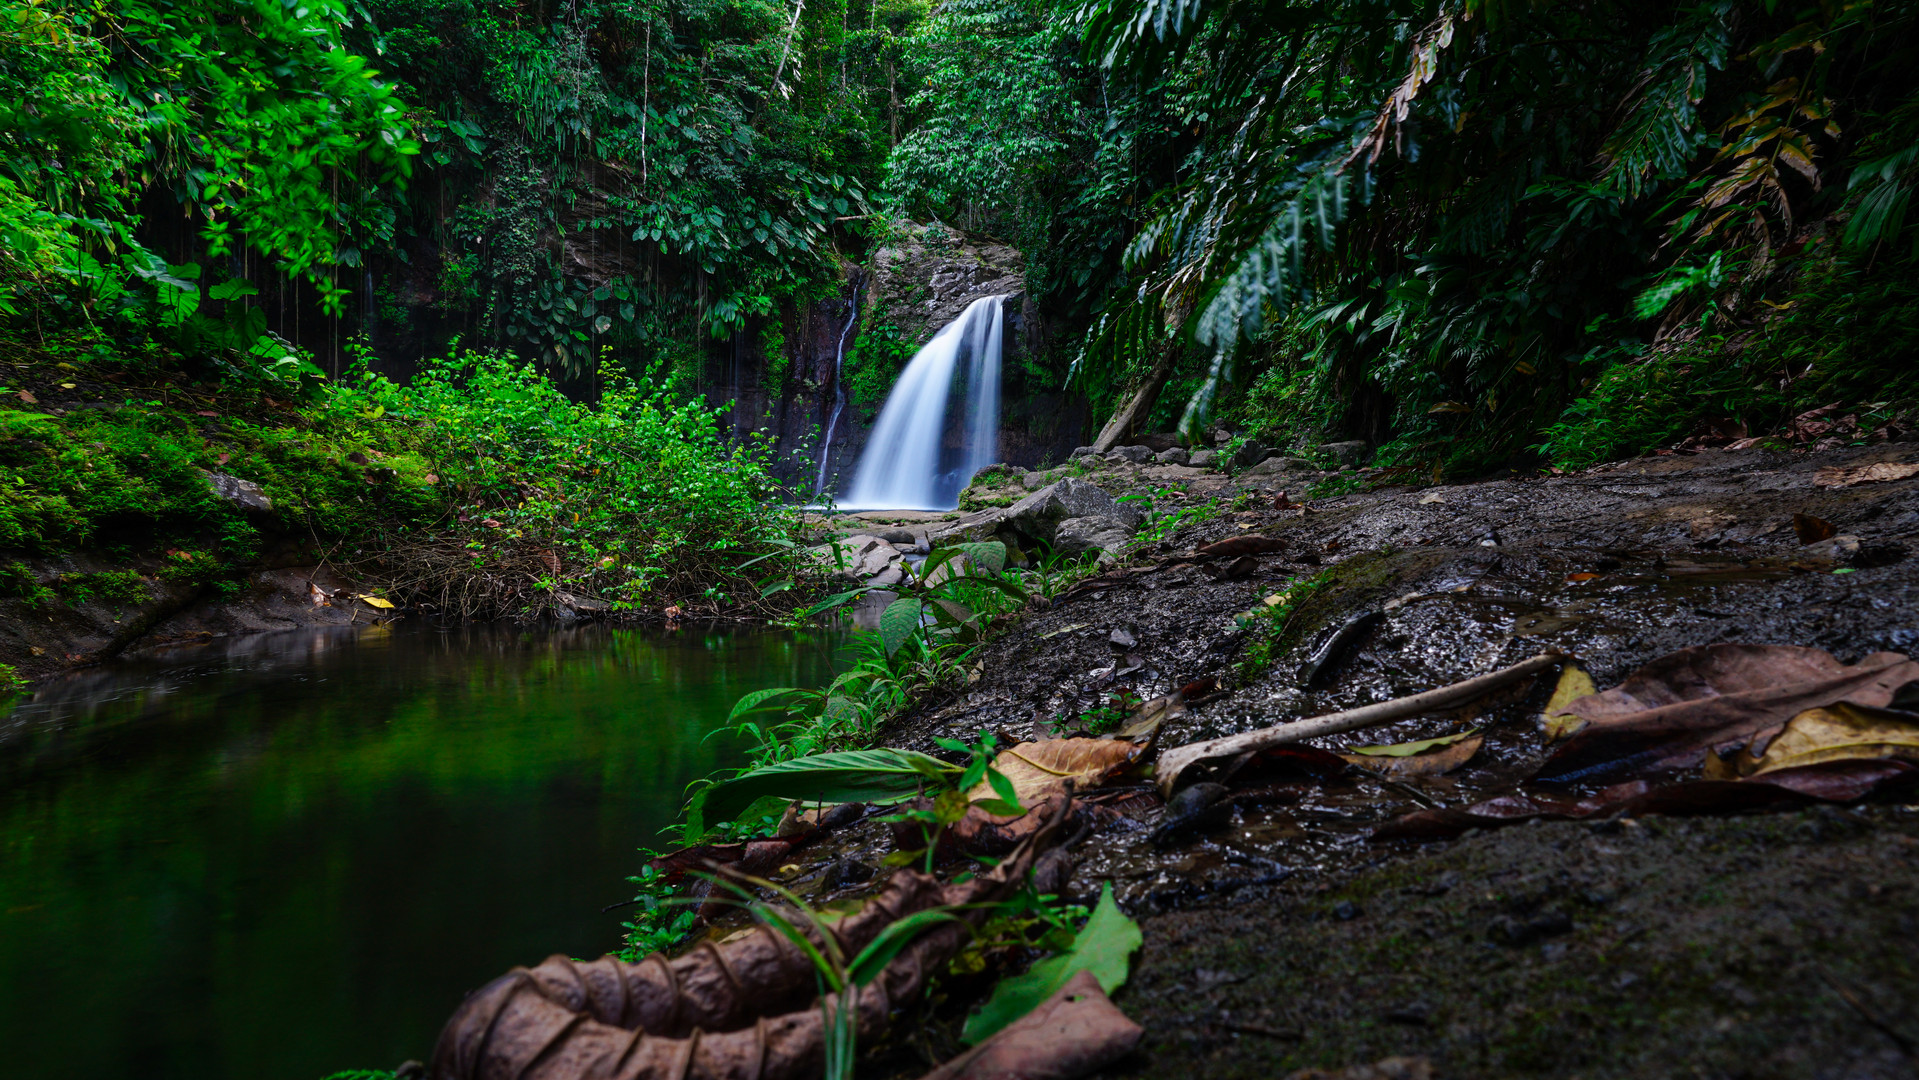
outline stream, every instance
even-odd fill
[[[399,626],[264,634],[151,653],[40,684],[0,724],[0,1033],[8,1077],[309,1080],[346,1068],[387,1068],[428,1054],[439,1028],[464,994],[507,969],[558,952],[591,958],[619,945],[622,914],[601,909],[629,897],[640,846],[662,846],[686,783],[736,760],[737,746],[706,738],[740,695],[757,688],[827,681],[839,635],[694,628],[670,631]]]

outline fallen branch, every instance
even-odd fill
[[[1563,654],[1543,653],[1511,666],[1451,685],[1394,700],[1171,749],[1160,755],[1156,781],[1163,796],[1171,796],[1183,771],[1200,761],[1243,754],[1323,736],[1358,730],[1465,703],[1491,691],[1518,682],[1563,662]]]

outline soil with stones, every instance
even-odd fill
[[[1144,926],[1146,946],[1117,1002],[1149,1029],[1144,1044],[1113,1076],[1276,1076],[1307,1067],[1339,1069],[1394,1055],[1425,1056],[1436,1076],[1919,1077],[1919,795],[1908,788],[1861,807],[1798,809],[1746,817],[1654,818],[1524,826],[1441,844],[1371,843],[1376,824],[1421,807],[1464,805],[1513,788],[1547,753],[1536,719],[1553,685],[1549,677],[1465,707],[1317,742],[1328,750],[1482,730],[1487,742],[1466,766],[1441,776],[1347,777],[1246,798],[1172,847],[1152,842],[1157,811],[1121,816],[1080,848],[1071,894],[1089,900],[1105,880]],[[1549,649],[1575,655],[1601,688],[1671,650],[1718,641],[1819,646],[1845,661],[1919,645],[1919,479],[1832,486],[1834,469],[1919,460],[1919,445],[1894,445],[1816,454],[1720,451],[1642,458],[1576,475],[1349,494],[1298,505],[1271,478],[1234,481],[1196,470],[1104,465],[1086,477],[1114,491],[1148,494],[1161,511],[1210,499],[1224,511],[1146,546],[1129,563],[1033,612],[978,652],[978,677],[959,695],[925,703],[881,736],[884,744],[931,749],[934,736],[1045,737],[1095,720],[1103,706],[1215,683],[1161,732],[1166,747],[1444,686]],[[1195,546],[1247,533],[1280,540],[1282,548],[1227,571],[1188,559]],[[1290,589],[1297,602],[1283,623],[1238,618]]]

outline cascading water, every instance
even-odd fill
[[[954,509],[960,493],[976,472],[997,458],[1000,370],[1004,295],[975,300],[958,318],[939,331],[909,362],[887,399],[860,458],[852,482],[838,503],[846,509]],[[965,361],[964,408],[956,452],[942,453],[946,438],[946,415],[963,357]]]
[[[825,430],[815,491],[816,496],[824,490],[828,465],[831,455],[832,442],[838,421],[846,403],[846,393],[842,378],[845,349],[847,337],[857,320],[859,309],[860,284],[856,278],[853,299],[850,304],[847,321],[839,338],[836,354],[834,378],[835,394],[835,403]]]

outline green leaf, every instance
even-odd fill
[[[872,802],[898,802],[918,794],[931,776],[960,770],[918,752],[883,748],[871,750],[835,752],[794,759],[757,769],[706,790],[699,801],[708,820],[727,820],[757,799],[770,796],[791,800],[824,803]]]
[[[862,587],[834,595],[804,609],[798,613],[798,617],[805,618],[839,607],[866,593],[874,590],[870,587]]]
[[[986,778],[993,791],[998,795],[1000,800],[1013,806],[1012,814],[1023,812],[1016,789],[1011,780],[998,770],[989,766],[986,770]],[[992,811],[996,813],[1003,813],[1009,811]]]
[[[937,907],[916,912],[890,923],[848,966],[848,980],[855,985],[865,985],[873,981],[898,954],[928,927],[957,918],[949,907]]]
[[[968,1018],[961,1039],[975,1045],[1033,1010],[1081,970],[1090,970],[1109,995],[1126,981],[1130,956],[1143,942],[1139,925],[1118,910],[1108,881],[1089,920],[1076,937],[1071,951],[1039,962],[1027,973],[1003,979],[980,1011]]]
[[[1024,814],[1026,810],[1017,801],[1011,802],[1001,799],[973,800],[971,805],[979,808],[989,813],[1002,816],[1016,816]]]
[[[954,545],[958,550],[966,555],[971,563],[992,573],[1000,573],[1005,568],[1007,557],[1007,549],[1004,543],[997,541],[967,542]]]
[[[799,688],[779,687],[750,692],[737,700],[727,718],[728,723],[747,713],[758,711],[769,711],[762,703],[781,696],[805,692]]]
[[[1379,745],[1350,748],[1348,752],[1367,755],[1391,757],[1410,757],[1434,748],[1455,744],[1475,734],[1479,729],[1475,728],[1461,733],[1429,739],[1390,745]]]
[[[923,613],[923,602],[914,598],[903,598],[892,601],[882,612],[879,622],[879,629],[887,656],[892,657],[921,628]]]

